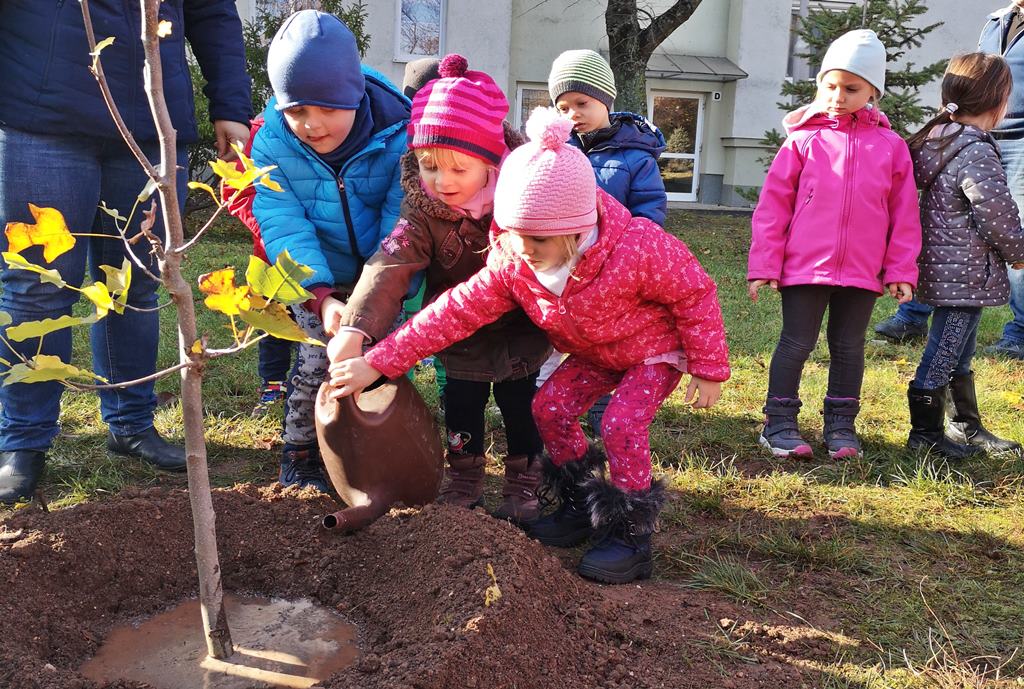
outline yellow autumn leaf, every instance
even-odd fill
[[[203,351],[203,345],[201,340],[197,339],[190,348],[190,352],[194,354],[201,354]]]
[[[242,162],[244,168],[247,169],[254,167],[254,161],[244,153],[244,148],[238,141],[233,141],[230,145],[237,155],[239,160]]]
[[[300,342],[316,346],[325,346],[323,342],[308,336],[302,328],[295,323],[284,306],[277,302],[266,302],[266,306],[261,310],[242,310],[239,315],[244,322],[258,330],[266,332],[275,337],[286,340]]]
[[[94,50],[89,54],[93,57],[92,64],[92,72],[96,71],[101,52],[107,47],[114,43],[116,37],[110,36],[98,42]]]
[[[13,319],[9,313],[0,310],[0,327],[7,325],[13,322]]]
[[[167,20],[162,20],[158,22],[157,33],[157,37],[164,38],[171,35],[173,30],[173,27],[171,22]]]
[[[486,608],[496,602],[502,597],[502,593],[497,583],[495,574],[491,563],[487,563],[487,572],[493,584],[485,590],[484,597],[484,602]]]
[[[98,380],[106,384],[107,380],[91,372],[63,362],[59,357],[50,355],[40,354],[34,357],[27,363],[19,363],[10,367],[3,381],[4,386],[16,383],[32,383],[49,381]]]
[[[271,178],[269,174],[266,174],[259,178],[259,183],[269,189],[276,192],[283,192],[283,188],[275,181]]]
[[[66,328],[84,324],[91,324],[97,322],[101,316],[95,312],[83,317],[77,317],[66,315],[53,319],[49,318],[37,321],[27,321],[8,328],[7,333],[8,338],[14,341],[22,341],[35,337],[42,337],[50,333]]]
[[[44,260],[51,262],[75,246],[76,240],[69,230],[61,212],[53,208],[36,206],[30,203],[29,208],[36,224],[13,222],[6,223],[5,233],[9,244],[8,252],[19,253],[30,246],[37,245],[44,246]]]
[[[199,276],[199,291],[207,295],[204,302],[209,309],[229,315],[237,315],[251,307],[251,301],[249,295],[249,287],[244,285],[237,288],[234,284],[234,268],[229,267]]]
[[[96,307],[96,313],[99,318],[105,317],[110,310],[114,310],[118,313],[123,313],[123,304],[119,304],[115,302],[106,285],[100,282],[96,282],[91,285],[82,288],[81,291]]]
[[[213,200],[215,205],[219,206],[222,203],[210,185],[200,182],[192,181],[188,181],[188,189],[202,189],[209,193]]]
[[[9,252],[4,252],[0,255],[6,263],[8,268],[24,270],[39,274],[41,282],[55,285],[59,288],[64,288],[66,284],[59,272],[55,269],[46,269],[28,261],[18,254]]]

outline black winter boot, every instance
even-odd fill
[[[46,454],[45,450],[14,450],[0,452],[0,504],[13,504],[23,500],[28,500],[32,498],[44,469]]]
[[[841,459],[861,456],[862,452],[861,445],[855,430],[855,420],[860,408],[859,400],[855,398],[839,398],[825,397],[823,410],[824,422],[823,437],[831,459]]]
[[[155,427],[151,427],[138,433],[129,435],[118,435],[109,430],[107,441],[107,448],[113,453],[140,458],[158,469],[173,472],[184,472],[187,468],[186,456],[184,446],[169,443],[161,437]]]
[[[985,429],[981,421],[978,406],[973,372],[963,375],[953,375],[950,382],[947,411],[950,421],[946,430],[947,437],[953,442],[980,448],[990,453],[1021,452],[1021,445],[1016,442],[1000,438]]]
[[[585,455],[579,460],[556,467],[545,454],[543,461],[544,487],[538,492],[541,500],[550,504],[557,498],[561,502],[556,511],[533,522],[529,527],[528,535],[545,545],[561,547],[570,547],[580,544],[589,538],[592,532],[591,517],[587,507],[587,493],[586,482],[597,473],[603,472],[605,457],[602,451],[592,444]]]
[[[931,390],[915,388],[911,383],[907,392],[911,421],[911,430],[906,444],[909,449],[922,449],[935,452],[949,459],[961,460],[980,453],[978,448],[953,442],[945,436],[945,402],[948,386]]]
[[[813,454],[812,448],[800,435],[797,422],[797,417],[802,404],[799,399],[791,398],[781,398],[769,396],[763,409],[765,416],[765,424],[759,439],[759,443],[766,448],[776,457],[803,457],[810,458]]]
[[[594,529],[604,537],[582,557],[578,570],[580,575],[589,579],[611,584],[622,584],[650,577],[654,571],[650,539],[665,498],[665,488],[663,482],[655,481],[648,490],[628,492],[618,488],[602,477],[595,477],[588,482],[588,504]]]

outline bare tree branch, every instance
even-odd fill
[[[653,19],[647,27],[641,31],[639,39],[640,48],[645,58],[649,58],[657,47],[677,29],[690,18],[700,4],[702,0],[678,0],[671,7]]]

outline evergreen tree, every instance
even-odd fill
[[[914,22],[928,10],[923,0],[867,0],[866,6],[857,4],[844,11],[833,11],[817,8],[799,20],[797,32],[808,49],[796,56],[807,60],[816,73],[831,42],[848,31],[860,28],[873,29],[885,47],[889,68],[886,73],[886,93],[880,104],[895,131],[906,137],[919,124],[924,122],[934,110],[919,103],[919,89],[942,75],[946,66],[945,60],[920,67],[904,59],[910,50],[921,46],[925,36],[940,26],[942,21],[917,27]],[[813,102],[816,92],[815,78],[783,82],[781,94],[785,101],[777,104],[780,109],[791,110],[793,106]],[[772,147],[771,154],[761,159],[767,168],[784,139],[784,135],[775,129],[766,132],[762,144]]]

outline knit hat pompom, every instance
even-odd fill
[[[592,164],[580,149],[566,143],[573,125],[554,108],[537,107],[532,113],[526,126],[530,141],[512,151],[502,165],[495,191],[493,218],[499,228],[536,236],[553,236],[579,233],[594,227],[597,222],[597,183]]]
[[[439,66],[439,73],[441,78],[457,78],[465,76],[468,66],[468,62],[466,58],[456,53],[452,53],[443,58]]]
[[[530,140],[538,143],[542,149],[555,150],[567,141],[572,130],[573,123],[554,108],[539,106],[533,110],[525,126],[527,136]]]

